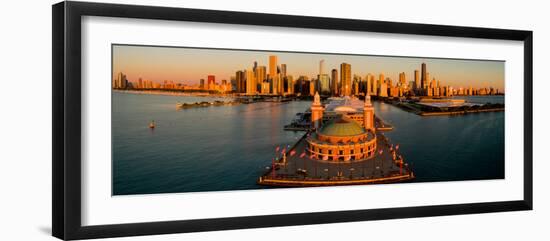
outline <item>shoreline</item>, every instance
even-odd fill
[[[234,94],[212,94],[200,92],[184,92],[178,91],[156,90],[128,90],[112,89],[113,92],[130,94],[153,95],[176,96],[200,97],[223,98],[234,98],[239,96],[240,95]]]
[[[175,96],[195,97],[214,98],[226,98],[254,100],[262,99],[268,102],[285,102],[291,100],[310,100],[313,98],[310,96],[283,95],[260,94],[252,95],[248,95],[241,93],[232,93],[220,94],[218,93],[214,94],[202,92],[185,92],[181,91],[159,90],[134,90],[112,89],[113,92],[129,94],[146,95],[152,95]]]
[[[418,115],[425,116],[432,116],[451,115],[462,115],[475,113],[492,112],[496,112],[505,111],[505,109],[503,108],[493,108],[489,109],[474,110],[456,111],[436,112],[422,112]]]

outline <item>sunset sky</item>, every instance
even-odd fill
[[[255,60],[259,66],[268,66],[268,55],[278,55],[278,65],[287,64],[287,74],[292,75],[296,78],[301,75],[312,77],[318,75],[320,59],[325,61],[325,73],[330,75],[331,69],[336,69],[340,72],[339,65],[344,62],[351,64],[352,75],[360,75],[364,78],[369,72],[377,77],[381,73],[397,82],[399,72],[405,72],[407,81],[414,81],[414,70],[420,70],[421,63],[426,63],[430,79],[435,78],[441,81],[441,85],[449,85],[456,88],[473,86],[474,88],[489,87],[497,88],[504,93],[504,73],[505,63],[501,61],[471,60],[438,59],[430,58],[372,56],[364,55],[322,54],[237,50],[227,50],[169,47],[131,46],[113,45],[113,68],[112,79],[119,72],[126,74],[129,81],[135,81],[139,78],[160,82],[166,80],[193,85],[199,83],[200,78],[207,79],[207,75],[215,75],[218,83],[223,79],[230,80],[237,70],[251,69]]]

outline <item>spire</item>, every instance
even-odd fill
[[[366,129],[370,130],[374,130],[374,110],[371,103],[369,93],[367,92],[365,99],[363,110],[363,125],[365,128]]]
[[[314,96],[314,102],[312,103],[311,110],[312,115],[311,119],[313,127],[316,129],[320,128],[321,127],[323,114],[324,109],[321,103],[320,97],[317,91]]]
[[[320,97],[317,91],[314,96],[314,102],[313,104],[321,105],[319,104],[321,104],[320,99]]]
[[[368,94],[368,90],[367,93],[365,97],[364,107],[365,106],[369,106],[373,105],[371,103],[371,98],[369,92]]]

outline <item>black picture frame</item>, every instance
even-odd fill
[[[61,2],[52,6],[52,21],[53,27],[52,42],[53,116],[52,123],[53,141],[52,172],[53,177],[52,212],[52,232],[55,237],[65,240],[192,232],[252,228],[359,221],[496,212],[526,210],[533,210],[532,175],[532,127],[533,115],[532,78],[533,32],[529,31],[422,24],[299,16],[162,7],[80,2]],[[154,222],[140,222],[125,224],[90,226],[82,226],[81,221],[81,88],[81,20],[82,16],[94,16],[185,21],[270,26],[359,31],[385,33],[459,37],[524,41],[524,174],[523,199],[497,202],[472,203],[396,208],[333,211],[329,212],[304,213],[190,220]]]

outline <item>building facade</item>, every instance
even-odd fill
[[[342,63],[340,66],[340,73],[341,89],[340,93],[344,96],[350,96],[351,94],[352,89],[351,82],[352,78],[351,73],[351,65],[346,63]]]
[[[357,110],[351,106],[342,105],[330,111],[337,113],[333,119],[327,121],[323,121],[323,115],[325,110],[321,104],[317,93],[315,99],[311,107],[312,115],[312,123],[316,128],[314,133],[307,137],[307,151],[311,158],[331,162],[348,162],[361,161],[373,158],[376,154],[376,148],[377,142],[374,123],[374,109],[370,101],[370,95],[366,96],[362,112],[362,118],[352,118],[357,115]],[[362,121],[363,125],[359,125],[358,121]]]
[[[257,84],[255,79],[255,75],[253,69],[250,69],[246,71],[246,94],[249,95],[253,95],[257,94]]]
[[[332,69],[331,74],[331,87],[332,91],[331,91],[332,96],[337,96],[339,93],[339,87],[338,74],[338,70],[336,69]]]

